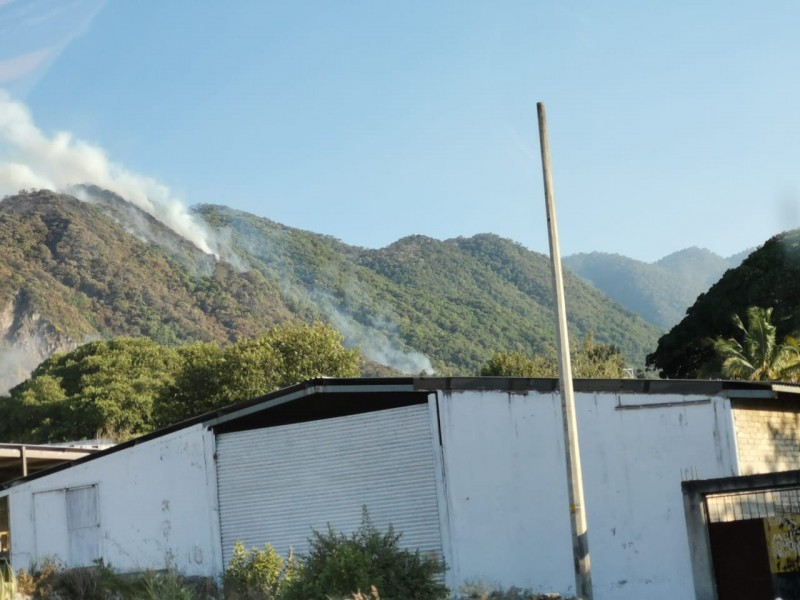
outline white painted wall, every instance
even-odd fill
[[[213,454],[214,436],[199,424],[18,485],[9,489],[12,561],[16,568],[28,568],[33,561],[41,562],[46,556],[63,554],[69,546],[65,527],[37,533],[34,521],[33,495],[42,498],[57,497],[44,492],[97,484],[98,492],[101,555],[106,562],[119,571],[162,569],[169,565],[188,575],[217,575],[222,569]]]
[[[464,392],[439,397],[444,470],[446,479],[447,511],[451,541],[451,555],[446,558],[448,563],[447,584],[455,589],[470,580],[551,591],[574,590],[569,516],[565,509],[567,505],[564,453],[561,435],[560,399],[553,395],[511,395],[499,393]]]
[[[595,600],[672,599],[693,598],[692,576],[680,484],[683,479],[729,476],[737,472],[729,402],[723,398],[621,394],[577,394],[576,400],[583,469]],[[531,587],[540,591],[574,592],[574,585],[560,401],[559,394],[514,394],[470,391],[439,397],[449,525],[452,537],[448,583],[455,588],[471,579],[508,586]]]

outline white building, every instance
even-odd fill
[[[312,529],[352,530],[360,525],[363,505],[379,528],[392,522],[406,546],[442,555],[448,566],[446,581],[453,590],[469,580],[571,594],[575,592],[560,397],[555,379],[435,378],[425,377],[363,380],[317,379],[174,426],[74,462],[0,486],[0,514],[7,512],[13,565],[18,568],[54,555],[68,565],[90,564],[99,557],[119,570],[158,569],[170,565],[189,575],[220,575],[237,539],[249,547],[271,543],[280,551],[303,552]],[[705,530],[685,515],[681,482],[800,468],[800,388],[757,383],[694,381],[576,380],[575,386],[595,600],[715,598]]]

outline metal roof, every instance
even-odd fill
[[[108,445],[99,446],[71,445],[53,445],[0,443],[0,483],[23,477],[36,472],[48,469],[54,466],[88,456],[107,448]]]

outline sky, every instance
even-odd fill
[[[800,2],[620,2],[464,0],[341,1],[127,2],[120,0],[0,0],[0,197],[22,187],[66,187],[87,180],[129,193],[179,222],[191,204],[223,204],[292,226],[334,236],[351,245],[379,248],[413,233],[441,239],[491,232],[547,254],[547,232],[535,103],[545,102],[562,254],[597,251],[621,254],[649,262],[693,245],[727,256],[760,244],[776,233],[800,226]]]

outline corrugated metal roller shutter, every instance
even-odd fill
[[[292,546],[297,554],[305,552],[312,529],[324,532],[329,524],[339,531],[350,533],[361,524],[362,506],[367,506],[372,522],[383,530],[390,523],[402,534],[401,543],[404,547],[442,556],[432,436],[427,404],[255,430],[223,434],[217,437],[217,461],[220,514],[224,562],[228,565],[235,542],[240,539],[248,548],[269,543],[284,555]]]

